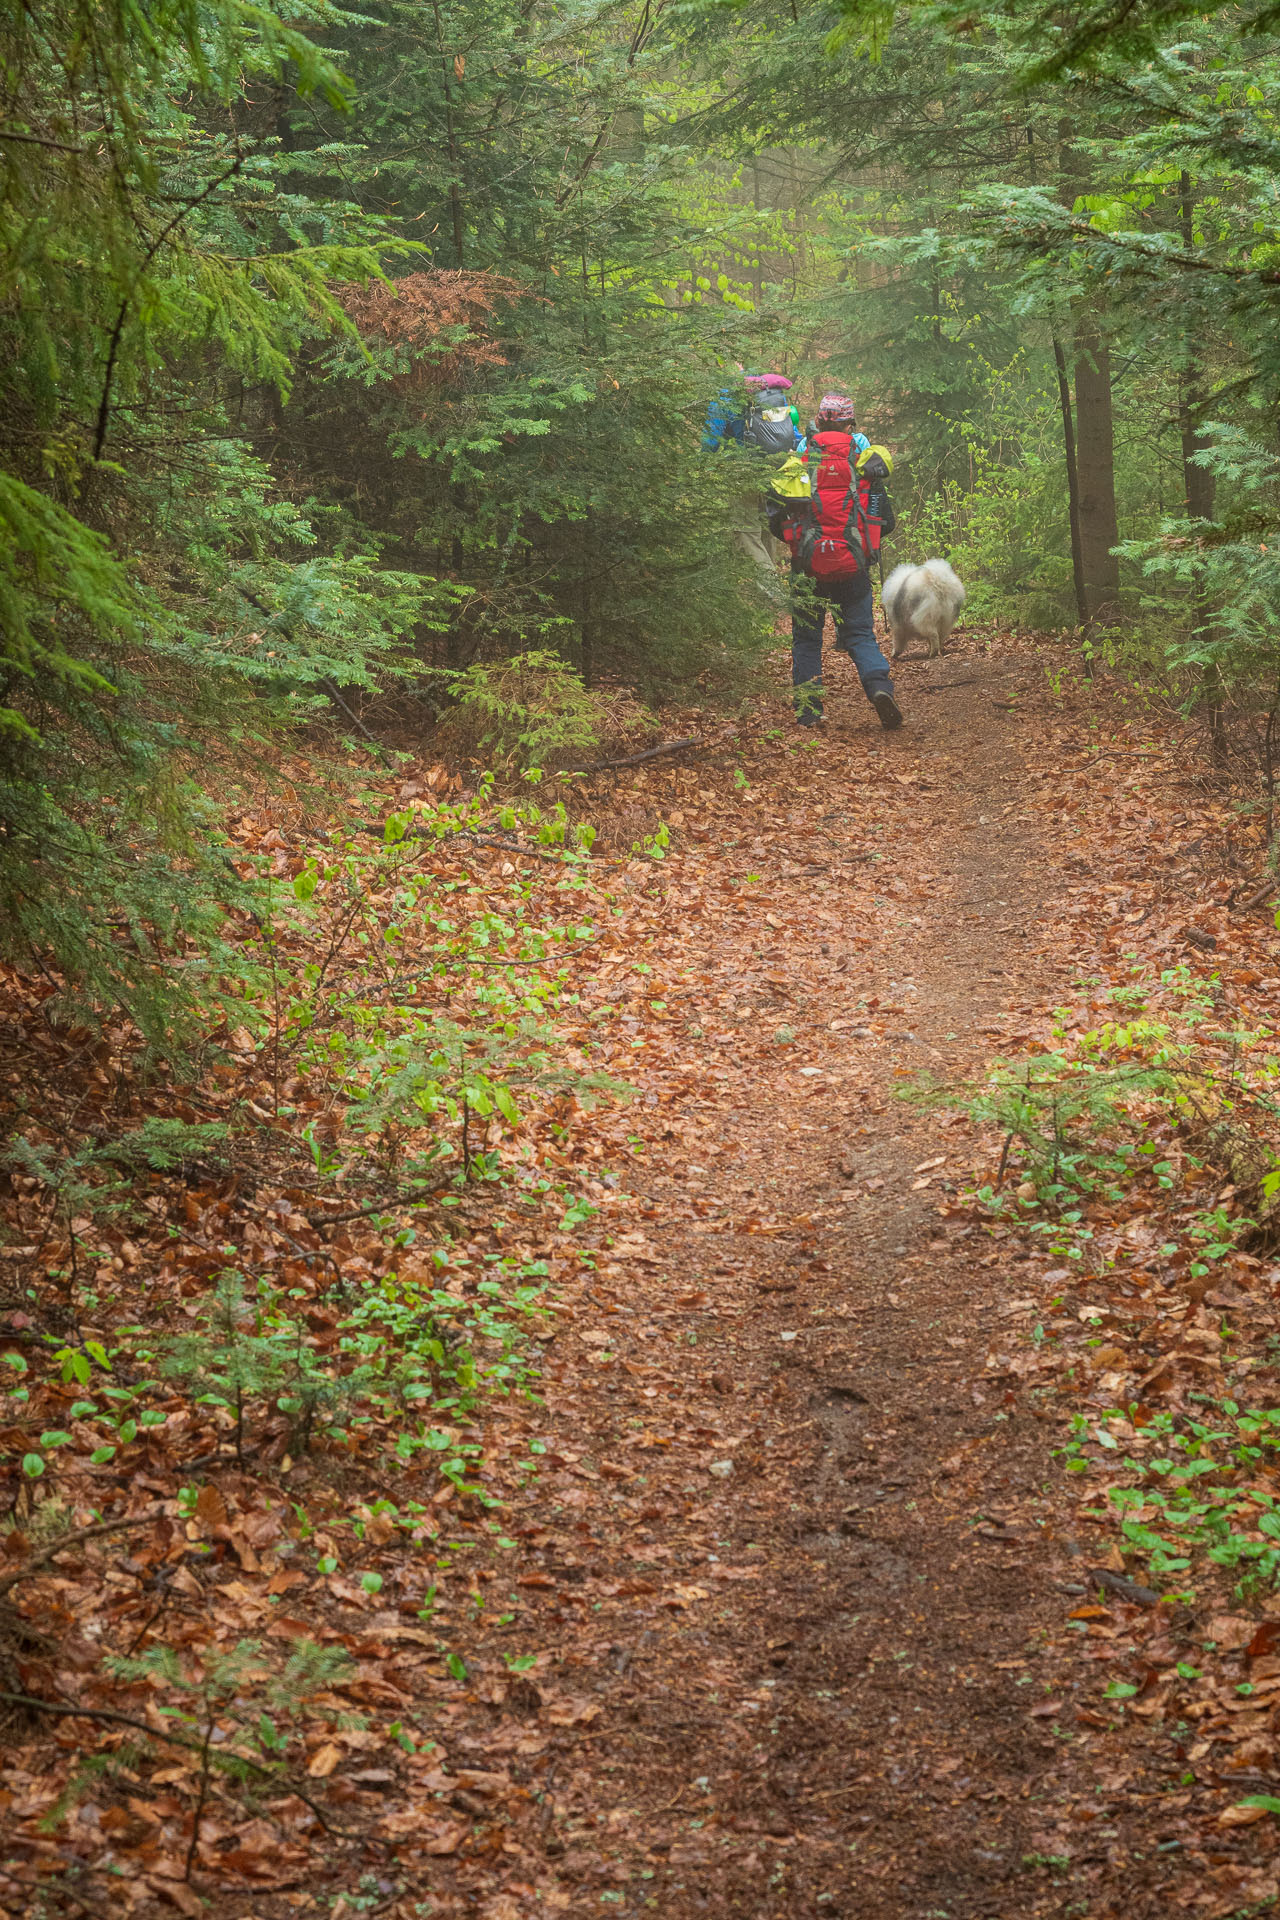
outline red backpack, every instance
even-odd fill
[[[856,472],[851,464],[852,438],[848,431],[830,430],[815,434],[809,442],[810,464],[816,451],[821,460],[813,474],[811,500],[815,523],[807,532],[801,558],[806,571],[821,585],[835,585],[867,573],[880,548],[881,526],[879,516],[871,510],[873,475]]]

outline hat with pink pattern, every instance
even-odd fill
[[[818,412],[818,422],[829,425],[844,425],[852,428],[856,425],[853,403],[849,397],[839,393],[831,392],[823,395]]]

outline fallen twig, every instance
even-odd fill
[[[190,1882],[199,1844],[201,1825],[207,1799],[210,1774],[209,1752],[216,1720],[211,1710],[208,1715],[205,1732],[200,1748],[201,1771],[197,1800],[192,1819],[192,1828],[183,1877],[184,1882]]]
[[[52,1879],[38,1880],[26,1878],[0,1865],[0,1875],[8,1882],[34,1895],[51,1894],[64,1897],[72,1902],[82,1911],[94,1917],[94,1920],[109,1920],[107,1909],[91,1901],[64,1882]]]
[[[1097,1585],[1130,1603],[1145,1607],[1154,1607],[1160,1603],[1160,1595],[1151,1588],[1104,1568],[1091,1567],[1086,1570],[1088,1579]]]
[[[341,707],[358,731],[372,746],[383,767],[390,767],[392,763],[388,754],[376,737],[346,701],[336,683],[331,677],[326,677],[320,684],[328,697]]]
[[[674,741],[664,743],[629,756],[603,760],[575,767],[572,771],[585,773],[628,768],[656,758],[695,747],[704,747],[713,744],[699,736],[690,736]]]
[[[0,1598],[4,1597],[14,1586],[46,1564],[62,1551],[91,1538],[150,1523],[161,1516],[161,1509],[156,1509],[143,1515],[94,1524],[62,1535],[16,1569],[0,1578]]]
[[[143,1732],[153,1739],[199,1756],[206,1750],[204,1741],[188,1739],[168,1729],[157,1729],[141,1718],[105,1708],[92,1708],[10,1691],[0,1691],[0,1700],[55,1716],[88,1718],[108,1724],[121,1725]],[[219,1753],[219,1761],[236,1761],[260,1775],[276,1779],[286,1794],[298,1798],[314,1812],[325,1830],[343,1838],[360,1838],[354,1831],[334,1826],[317,1803],[286,1776],[280,1776],[275,1768],[233,1748]]]
[[[1238,900],[1233,897],[1228,898],[1228,909],[1232,911],[1248,912],[1260,906],[1280,890],[1280,882],[1275,875],[1269,875],[1260,887],[1243,900]]]

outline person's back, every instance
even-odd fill
[[[784,455],[799,451],[804,446],[804,437],[800,429],[798,413],[790,398],[792,383],[785,375],[746,376],[750,399],[744,426],[743,444],[765,454]]]
[[[783,375],[745,375],[745,401],[726,388],[710,406],[702,447],[710,452],[736,446],[760,456],[791,454],[803,448],[804,442],[795,408],[790,401],[791,381]],[[744,487],[738,499],[733,533],[736,543],[756,567],[761,588],[776,606],[783,603],[776,565],[782,554],[772,539],[767,520],[761,477],[749,481],[744,467]]]
[[[805,724],[822,718],[822,645],[827,607],[834,613],[837,647],[851,656],[864,691],[887,731],[902,726],[902,716],[895,700],[889,666],[875,638],[871,565],[878,556],[881,534],[892,531],[895,521],[886,486],[891,464],[885,449],[874,448],[857,430],[852,403],[845,395],[827,394],[823,398],[805,456],[810,474],[810,527],[792,547],[792,570],[811,579],[809,605],[798,599],[792,621],[793,675],[798,717]]]
[[[745,426],[746,411],[744,401],[727,386],[710,402],[702,440],[703,451],[718,451],[729,443],[741,445]]]

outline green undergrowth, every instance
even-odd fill
[[[659,725],[654,715],[626,690],[591,688],[567,660],[546,648],[535,648],[498,661],[475,661],[463,670],[437,670],[449,701],[435,735],[436,744],[452,755],[477,755],[508,774],[517,769],[546,768],[594,760],[608,747],[625,752],[633,743],[650,745]]]
[[[55,1471],[62,1448],[93,1468],[139,1468],[157,1441],[181,1457],[182,1443],[197,1435],[216,1464],[244,1465],[256,1456],[360,1455],[377,1475],[425,1458],[460,1492],[487,1504],[490,1497],[473,1477],[480,1449],[459,1441],[457,1431],[489,1393],[532,1393],[537,1378],[532,1337],[543,1326],[547,1262],[494,1258],[464,1292],[459,1283],[469,1264],[465,1257],[450,1273],[447,1253],[437,1250],[441,1285],[422,1285],[391,1272],[361,1289],[344,1311],[304,1288],[281,1289],[263,1276],[251,1289],[241,1271],[228,1266],[197,1308],[193,1327],[165,1334],[143,1325],[123,1325],[111,1340],[52,1345],[43,1357],[56,1382],[73,1393],[63,1427],[42,1427],[23,1458],[23,1471],[32,1480]],[[0,1356],[9,1377],[7,1413],[17,1423],[32,1398],[31,1361],[13,1349]]]
[[[467,1690],[479,1664],[519,1676],[535,1666],[508,1571],[523,1502],[550,1449],[539,1392],[541,1342],[551,1334],[557,1273],[590,1270],[620,1184],[586,1134],[593,1106],[629,1092],[605,1067],[609,1027],[581,1021],[576,971],[626,909],[589,853],[592,833],[529,779],[519,800],[502,800],[486,778],[472,797],[394,807],[367,792],[323,834],[289,840],[255,814],[234,854],[243,898],[224,971],[192,983],[204,1030],[190,1075],[141,1079],[127,1028],[68,1036],[63,1085],[27,1088],[0,1169],[10,1295],[0,1356],[0,1416],[11,1453],[8,1564],[38,1572],[46,1549],[90,1519],[139,1516],[120,1541],[148,1564],[166,1564],[186,1599],[165,1618],[111,1614],[94,1683],[117,1742],[71,1762],[46,1818],[59,1831],[79,1801],[127,1790],[178,1748],[191,1794],[187,1868],[208,1863],[200,1822],[215,1797],[254,1810],[337,1767],[350,1730],[411,1757],[432,1750],[437,1688]],[[432,1692],[394,1711],[363,1710],[358,1668],[332,1640],[337,1606],[393,1610],[435,1655]],[[244,1579],[261,1581],[307,1630],[282,1647],[249,1607],[230,1646],[208,1647],[203,1608],[241,1603]],[[85,1058],[130,1079],[128,1107],[85,1092]],[[118,1594],[95,1579],[82,1590],[87,1617]]]
[[[1170,1229],[1158,1259],[1199,1278],[1231,1251],[1269,1235],[1280,1172],[1280,1037],[1272,1025],[1237,1023],[1216,977],[1205,981],[1181,966],[1152,977],[1136,966],[1130,984],[1099,990],[1092,1006],[1103,1017],[1085,1028],[1070,1007],[1056,1010],[1051,1050],[994,1062],[981,1082],[961,1087],[916,1086],[906,1096],[956,1110],[1002,1138],[998,1162],[990,1176],[973,1182],[966,1197],[982,1217],[1016,1228],[1084,1271],[1106,1271],[1115,1264],[1099,1235],[1120,1217],[1149,1212]],[[1223,1190],[1212,1204],[1196,1197],[1201,1187]]]
[[[1071,1437],[1060,1452],[1070,1472],[1107,1478],[1099,1516],[1117,1525],[1124,1544],[1161,1587],[1195,1597],[1196,1566],[1206,1563],[1231,1575],[1242,1599],[1271,1590],[1280,1576],[1280,1408],[1248,1409],[1236,1398],[1193,1394],[1178,1412],[1133,1406],[1096,1415],[1074,1414]]]
[[[194,1756],[192,1765],[199,1777],[198,1806],[190,1845],[193,1857],[200,1838],[200,1819],[211,1784],[219,1783],[256,1802],[269,1790],[279,1791],[285,1766],[301,1758],[308,1725],[329,1717],[330,1689],[350,1684],[356,1665],[344,1650],[297,1639],[287,1652],[260,1640],[244,1638],[226,1652],[207,1652],[199,1660],[166,1644],[154,1644],[137,1656],[107,1656],[107,1673],[128,1687],[145,1686],[153,1704],[153,1724],[137,1719],[119,1746],[82,1760],[41,1822],[44,1832],[55,1832],[78,1804],[110,1789],[126,1792],[136,1784],[138,1762],[156,1762],[166,1749],[178,1748]],[[368,1716],[354,1711],[341,1715],[341,1727],[357,1731],[368,1724]]]
[[[980,1083],[961,1088],[916,1088],[913,1095],[960,1111],[1000,1143],[990,1173],[976,1176],[958,1199],[999,1238],[1025,1238],[1050,1258],[1059,1292],[1031,1334],[1036,1347],[1060,1360],[1060,1390],[1081,1397],[1102,1368],[1117,1399],[1107,1411],[1074,1410],[1061,1457],[1094,1491],[1083,1517],[1115,1533],[1127,1558],[1159,1588],[1194,1596],[1198,1587],[1228,1577],[1242,1599],[1272,1589],[1280,1578],[1280,1418],[1265,1371],[1255,1384],[1251,1373],[1276,1361],[1262,1329],[1250,1329],[1249,1290],[1275,1239],[1274,1203],[1280,1184],[1280,1044],[1273,1026],[1236,1019],[1222,982],[1179,967],[1154,975],[1136,966],[1122,986],[1089,982],[1089,1011],[1057,1010],[1050,1049],[993,1063]],[[1116,1382],[1127,1372],[1136,1390],[1127,1402]],[[1060,1289],[1078,1289],[1078,1315]]]
[[[24,1291],[22,1321],[30,1332],[2,1355],[10,1430],[23,1432],[23,1475],[37,1498],[67,1496],[99,1506],[159,1449],[181,1481],[185,1458],[268,1471],[304,1457],[322,1478],[427,1471],[395,1522],[413,1530],[433,1489],[447,1487],[479,1508],[489,1504],[476,1422],[492,1396],[535,1395],[551,1250],[571,1257],[598,1204],[562,1162],[578,1117],[627,1090],[591,1058],[603,1044],[562,1031],[576,1016],[572,966],[618,909],[588,859],[591,827],[570,822],[563,801],[503,803],[486,776],[474,798],[392,810],[379,825],[296,850],[282,874],[279,849],[238,855],[257,905],[242,918],[236,970],[208,983],[206,1072],[199,1089],[221,1117],[197,1122],[158,1112],[113,1129],[100,1120],[77,1136],[49,1123],[33,1090],[0,1167],[22,1210],[18,1233],[52,1256]],[[203,1286],[152,1293],[138,1280],[186,1239],[209,1253]],[[502,1229],[516,1223],[523,1252],[501,1251]],[[180,1106],[186,1095],[159,1087],[155,1097]]]

